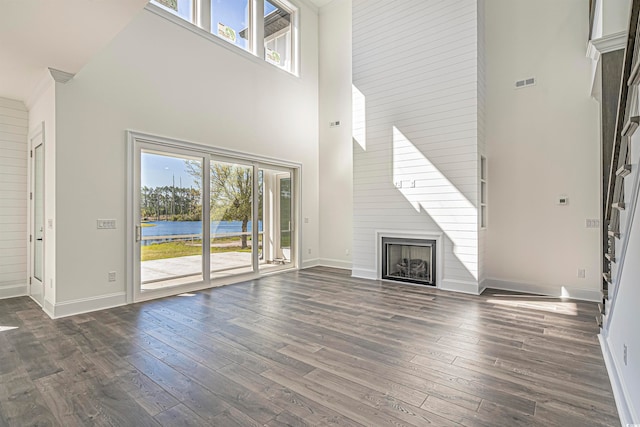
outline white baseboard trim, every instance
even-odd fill
[[[44,303],[43,310],[50,318],[54,319],[55,305],[55,304],[45,298]]]
[[[316,258],[313,259],[305,260],[301,263],[301,267],[299,268],[303,269],[313,267],[320,265],[320,259]]]
[[[350,270],[352,269],[352,263],[349,261],[336,260],[334,259],[320,258],[319,261],[319,265],[323,266],[336,268]]]
[[[532,294],[536,294],[554,297],[561,297],[596,302],[602,301],[602,294],[600,290],[568,288],[558,285],[546,285],[534,284],[510,281],[491,278],[486,278],[481,285],[486,288],[490,288]]]
[[[624,386],[621,380],[622,376],[620,375],[614,358],[610,350],[606,336],[598,335],[606,367],[612,388],[618,412],[622,426],[640,425],[640,418],[633,416],[631,402],[627,397]]]
[[[366,279],[372,280],[376,280],[378,279],[376,270],[364,269],[359,269],[353,268],[352,271],[352,277]]]
[[[57,303],[53,305],[53,316],[47,312],[53,319],[100,310],[121,306],[127,304],[126,297],[126,292],[118,292],[116,293],[92,297]],[[45,304],[45,312],[46,308],[46,301]]]
[[[13,284],[9,285],[0,285],[0,299],[10,298],[24,296],[28,295],[29,290],[27,284]]]
[[[448,279],[444,279],[438,287],[439,289],[464,293],[475,295],[479,295],[478,289],[479,287],[477,282],[457,280]]]

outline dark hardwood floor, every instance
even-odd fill
[[[166,425],[171,426],[320,426],[324,425],[369,426],[620,426],[597,338],[596,304],[520,295],[501,291],[488,291],[479,297],[413,286],[353,279],[344,271],[318,267],[225,287],[51,321],[28,297],[0,301],[0,426],[91,425],[126,426]]]

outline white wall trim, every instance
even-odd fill
[[[352,266],[352,264],[350,261],[346,261],[333,259],[324,258],[320,258],[319,261],[319,265],[324,266],[342,269],[351,270]]]
[[[473,281],[464,281],[460,280],[444,279],[438,287],[439,289],[464,293],[475,295],[480,295],[478,283]]]
[[[631,195],[631,199],[625,202],[630,208],[626,216],[626,223],[622,229],[621,236],[623,240],[619,256],[616,253],[616,263],[617,267],[615,276],[612,280],[613,284],[613,294],[610,298],[611,303],[606,317],[606,321],[603,326],[607,331],[609,328],[609,319],[611,319],[613,314],[623,272],[627,249],[629,244],[629,234],[631,230],[636,213],[637,202],[640,191],[640,171],[638,171],[639,163],[633,165],[634,180]],[[639,140],[634,143],[640,143]]]
[[[587,57],[588,57],[598,62],[600,55],[625,48],[627,43],[627,31],[623,31],[612,34],[595,39],[589,41],[587,47]]]
[[[12,298],[16,297],[27,296],[28,294],[28,284],[19,283],[12,285],[4,285],[0,286],[0,299]]]
[[[49,67],[48,69],[50,74],[56,82],[65,84],[69,81],[74,78],[75,74],[70,73],[60,70],[59,70]]]
[[[111,308],[124,305],[127,303],[126,296],[127,298],[126,292],[118,292],[116,293],[108,294],[94,297],[78,299],[54,304],[53,309],[53,318],[58,318],[95,311]]]
[[[301,264],[300,268],[303,269],[318,266],[320,265],[320,259],[318,258],[313,258],[315,259],[310,259],[302,261]]]
[[[369,269],[365,269],[353,268],[352,271],[352,277],[373,280],[378,280],[377,274],[376,270]]]
[[[567,288],[561,285],[548,285],[527,283],[491,278],[486,278],[481,285],[485,288],[490,288],[518,292],[556,297],[562,297],[580,300],[598,302],[602,300],[602,294],[600,290],[592,289],[585,289]]]
[[[612,388],[618,412],[622,426],[639,425],[640,423],[640,417],[632,413],[632,406],[630,401],[627,397],[628,395],[625,390],[624,384],[622,380],[623,376],[619,374],[620,372],[608,345],[608,341],[606,336],[599,334],[598,336],[605,364]]]

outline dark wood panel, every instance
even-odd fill
[[[0,301],[0,325],[16,327],[0,333],[0,427],[29,425],[300,426],[357,426],[367,425],[422,426],[608,426],[620,424],[598,342],[595,304],[489,290],[480,296],[443,292],[436,289],[351,278],[346,271],[319,267],[198,292],[189,297],[173,297],[51,321],[28,297]]]

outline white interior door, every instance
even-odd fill
[[[44,303],[44,288],[43,284],[44,278],[44,242],[45,236],[44,215],[44,133],[41,129],[35,136],[31,138],[31,175],[30,204],[31,209],[30,238],[30,293],[31,297],[42,306]]]

